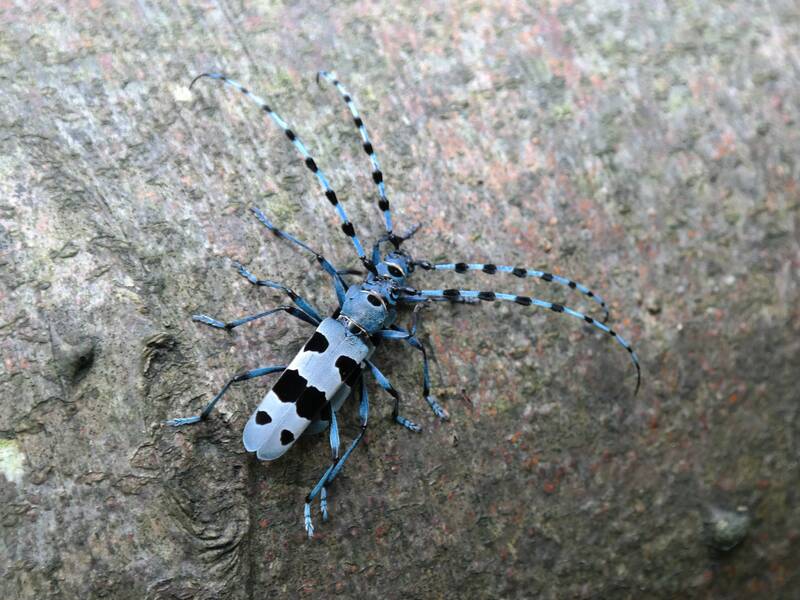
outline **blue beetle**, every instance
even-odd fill
[[[202,313],[192,319],[219,329],[230,330],[241,325],[283,311],[317,328],[290,364],[261,367],[232,377],[198,416],[168,420],[170,426],[190,425],[205,420],[232,383],[278,372],[282,373],[247,421],[243,435],[244,447],[262,460],[275,460],[284,454],[300,436],[329,429],[333,461],[305,500],[304,525],[309,536],[313,535],[310,504],[319,496],[323,519],[327,519],[327,490],[363,437],[368,422],[369,404],[364,374],[369,373],[394,399],[393,419],[411,431],[421,431],[419,426],[399,414],[400,395],[370,359],[381,340],[402,340],[421,352],[423,364],[423,396],[439,419],[448,419],[447,413],[430,392],[429,366],[425,347],[416,336],[417,311],[426,301],[471,302],[501,300],[569,315],[611,336],[628,352],[637,371],[636,392],[641,380],[639,360],[629,343],[606,324],[609,316],[605,301],[587,287],[569,278],[528,268],[487,263],[433,263],[414,259],[401,245],[416,232],[416,227],[400,237],[393,232],[392,216],[378,159],[352,97],[332,73],[321,71],[316,78],[328,81],[337,89],[349,109],[372,167],[372,178],[378,193],[378,206],[383,215],[386,233],[376,241],[369,258],[333,188],[293,129],[264,100],[239,83],[219,73],[204,73],[195,78],[189,88],[202,77],[218,80],[247,96],[277,125],[300,154],[306,167],[316,176],[325,197],[340,217],[342,231],[351,241],[367,275],[361,283],[348,285],[343,277],[353,272],[337,270],[325,257],[300,240],[276,227],[259,208],[251,211],[271,233],[312,253],[330,278],[340,307],[326,319],[306,300],[281,283],[256,277],[242,265],[236,265],[240,274],[253,284],[285,292],[293,303],[225,323]],[[453,271],[462,274],[475,270],[490,275],[501,273],[555,283],[576,290],[600,306],[605,317],[601,321],[563,305],[528,296],[500,292],[456,289],[413,289],[407,281],[417,266],[423,270]],[[344,452],[340,452],[337,412],[356,387],[360,387],[360,431]],[[415,305],[410,329],[397,327],[398,310],[402,305]],[[385,255],[380,251],[383,243],[393,246]]]

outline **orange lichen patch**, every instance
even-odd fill
[[[705,76],[701,76],[688,81],[688,86],[694,100],[699,100],[701,101],[709,97],[719,89],[719,87],[713,78]]]
[[[555,153],[552,151],[548,151],[546,155],[546,168],[549,170],[554,170],[558,167],[558,162]]]
[[[379,539],[384,538],[389,532],[389,526],[385,525],[380,525],[376,527],[375,532],[375,537]]]
[[[541,168],[541,154],[539,148],[537,147],[538,143],[538,138],[535,138],[522,148],[521,162],[524,166],[526,170],[535,171]]]
[[[159,194],[154,190],[146,189],[142,194],[142,198],[146,199],[151,202],[155,202],[159,200]]]
[[[522,463],[522,467],[527,470],[530,471],[534,470],[540,463],[540,457],[537,455],[533,455],[527,459]]]
[[[246,32],[257,31],[264,27],[264,20],[261,14],[252,13],[247,15],[242,22],[243,28]]]
[[[451,229],[448,219],[444,216],[436,216],[431,221],[431,225],[434,230],[438,232],[443,232]]]
[[[749,580],[746,587],[750,593],[760,595],[765,594],[768,590],[768,586],[766,582],[759,579],[754,578]]]
[[[300,586],[298,590],[300,593],[309,594],[309,595],[314,593],[315,589],[314,581],[310,580],[305,580]]]
[[[109,75],[114,73],[114,68],[113,55],[110,53],[102,53],[98,58],[98,62],[100,65],[104,74],[105,75]]]
[[[501,196],[513,183],[519,179],[519,172],[515,169],[510,168],[508,164],[502,161],[489,162],[485,171],[484,179],[486,184],[487,190],[496,195]]]
[[[621,324],[624,329],[628,334],[628,339],[630,339],[631,334],[636,333],[638,330],[631,318],[632,317],[627,316],[621,320]]]
[[[569,195],[569,192],[572,188],[572,179],[573,175],[571,172],[567,172],[563,170],[559,170],[555,176],[555,183],[557,187],[561,190],[564,195]]]
[[[542,489],[547,494],[552,494],[556,492],[557,490],[557,486],[555,483],[551,482],[545,482]]]
[[[726,156],[733,154],[736,148],[736,138],[735,134],[732,130],[728,130],[723,133],[720,140],[715,149],[714,158],[718,160]]]
[[[585,218],[592,217],[596,212],[597,207],[596,202],[589,198],[580,198],[575,205],[576,211]]]
[[[596,73],[592,73],[589,77],[589,81],[592,87],[597,90],[604,90],[606,87],[606,81],[600,74]]]
[[[698,417],[702,430],[708,433],[709,429],[707,415],[704,413]]]
[[[442,158],[448,161],[459,161],[464,155],[468,155],[471,149],[466,139],[460,136],[452,134],[448,127],[438,123],[431,123],[428,128],[429,135],[436,139],[440,139],[439,150]]]
[[[768,568],[773,579],[775,583],[782,585],[785,581],[786,575],[786,571],[785,566],[777,562],[773,562],[769,564]]]

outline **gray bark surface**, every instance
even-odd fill
[[[800,589],[799,357],[800,13],[794,1],[667,2],[553,1],[537,3],[508,2],[280,3],[6,3],[0,9],[0,596],[6,598],[234,599],[303,597],[466,598],[793,598]],[[285,303],[282,294],[248,285],[231,266],[238,260],[260,276],[287,283],[328,314],[336,307],[328,279],[310,257],[268,234],[247,210],[255,205],[345,269],[359,266],[333,211],[281,132],[239,95],[207,79],[188,92],[193,75],[218,68],[266,97],[301,137],[329,176],[365,245],[382,231],[369,165],[346,109],[333,89],[313,83],[318,68],[334,69],[356,97],[380,157],[398,229],[424,224],[408,248],[419,259],[522,265],[568,275],[609,299],[613,327],[632,342],[643,363],[643,388],[636,397],[628,354],[610,339],[568,317],[505,303],[431,307],[422,313],[422,340],[431,348],[433,388],[453,419],[439,424],[422,399],[419,354],[400,344],[384,343],[375,359],[404,397],[404,414],[426,428],[417,436],[390,422],[390,398],[372,384],[369,434],[331,489],[329,523],[314,510],[317,536],[306,541],[301,502],[330,462],[327,436],[304,439],[275,463],[260,463],[240,445],[243,424],[274,377],[235,386],[207,423],[175,431],[162,421],[197,413],[232,374],[256,366],[288,363],[311,330],[282,314],[226,334],[190,321],[195,312],[231,319]],[[538,296],[597,314],[581,296],[551,284],[501,275],[416,272],[411,285],[508,291]],[[345,443],[359,430],[356,401],[341,410]]]

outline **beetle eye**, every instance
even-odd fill
[[[376,295],[371,293],[370,292],[367,296],[367,298],[368,302],[374,306],[381,306],[383,303],[381,299]]]
[[[405,276],[404,272],[397,266],[393,264],[389,264],[387,265],[388,269],[388,272],[394,277],[396,277],[401,278]]]

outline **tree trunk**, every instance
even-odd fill
[[[3,6],[0,36],[0,519],[0,596],[7,598],[277,598],[288,597],[483,598],[790,597],[800,586],[797,374],[800,370],[799,235],[800,75],[796,2],[699,1],[678,3],[583,1],[532,3],[363,3],[244,7],[239,3],[62,3]],[[316,69],[334,69],[357,101],[381,162],[398,233],[419,221],[423,227],[405,247],[419,260],[522,266],[572,277],[609,300],[612,328],[632,343],[642,362],[643,386],[637,396],[629,354],[606,334],[565,314],[501,302],[426,307],[419,328],[432,360],[433,390],[452,417],[440,424],[423,401],[420,354],[402,343],[384,342],[374,360],[403,395],[402,413],[425,428],[416,435],[391,422],[391,400],[371,379],[368,434],[330,490],[328,523],[314,504],[315,539],[305,539],[302,501],[331,461],[327,434],[304,438],[275,463],[258,462],[240,444],[243,425],[274,377],[234,385],[207,422],[175,430],[163,421],[197,413],[235,372],[290,362],[311,328],[281,313],[227,333],[190,321],[199,312],[227,321],[285,303],[285,294],[248,284],[232,265],[289,285],[328,315],[336,306],[329,280],[312,256],[271,235],[248,211],[255,206],[344,269],[360,267],[336,214],[284,134],[241,94],[207,78],[188,88],[196,73],[220,69],[264,97],[300,137],[328,176],[365,246],[383,232],[369,161],[345,105],[332,86],[313,82]],[[596,303],[563,285],[499,274],[416,271],[409,285],[513,292],[551,300],[600,318]],[[340,413],[343,444],[359,432],[357,401],[350,399]]]

